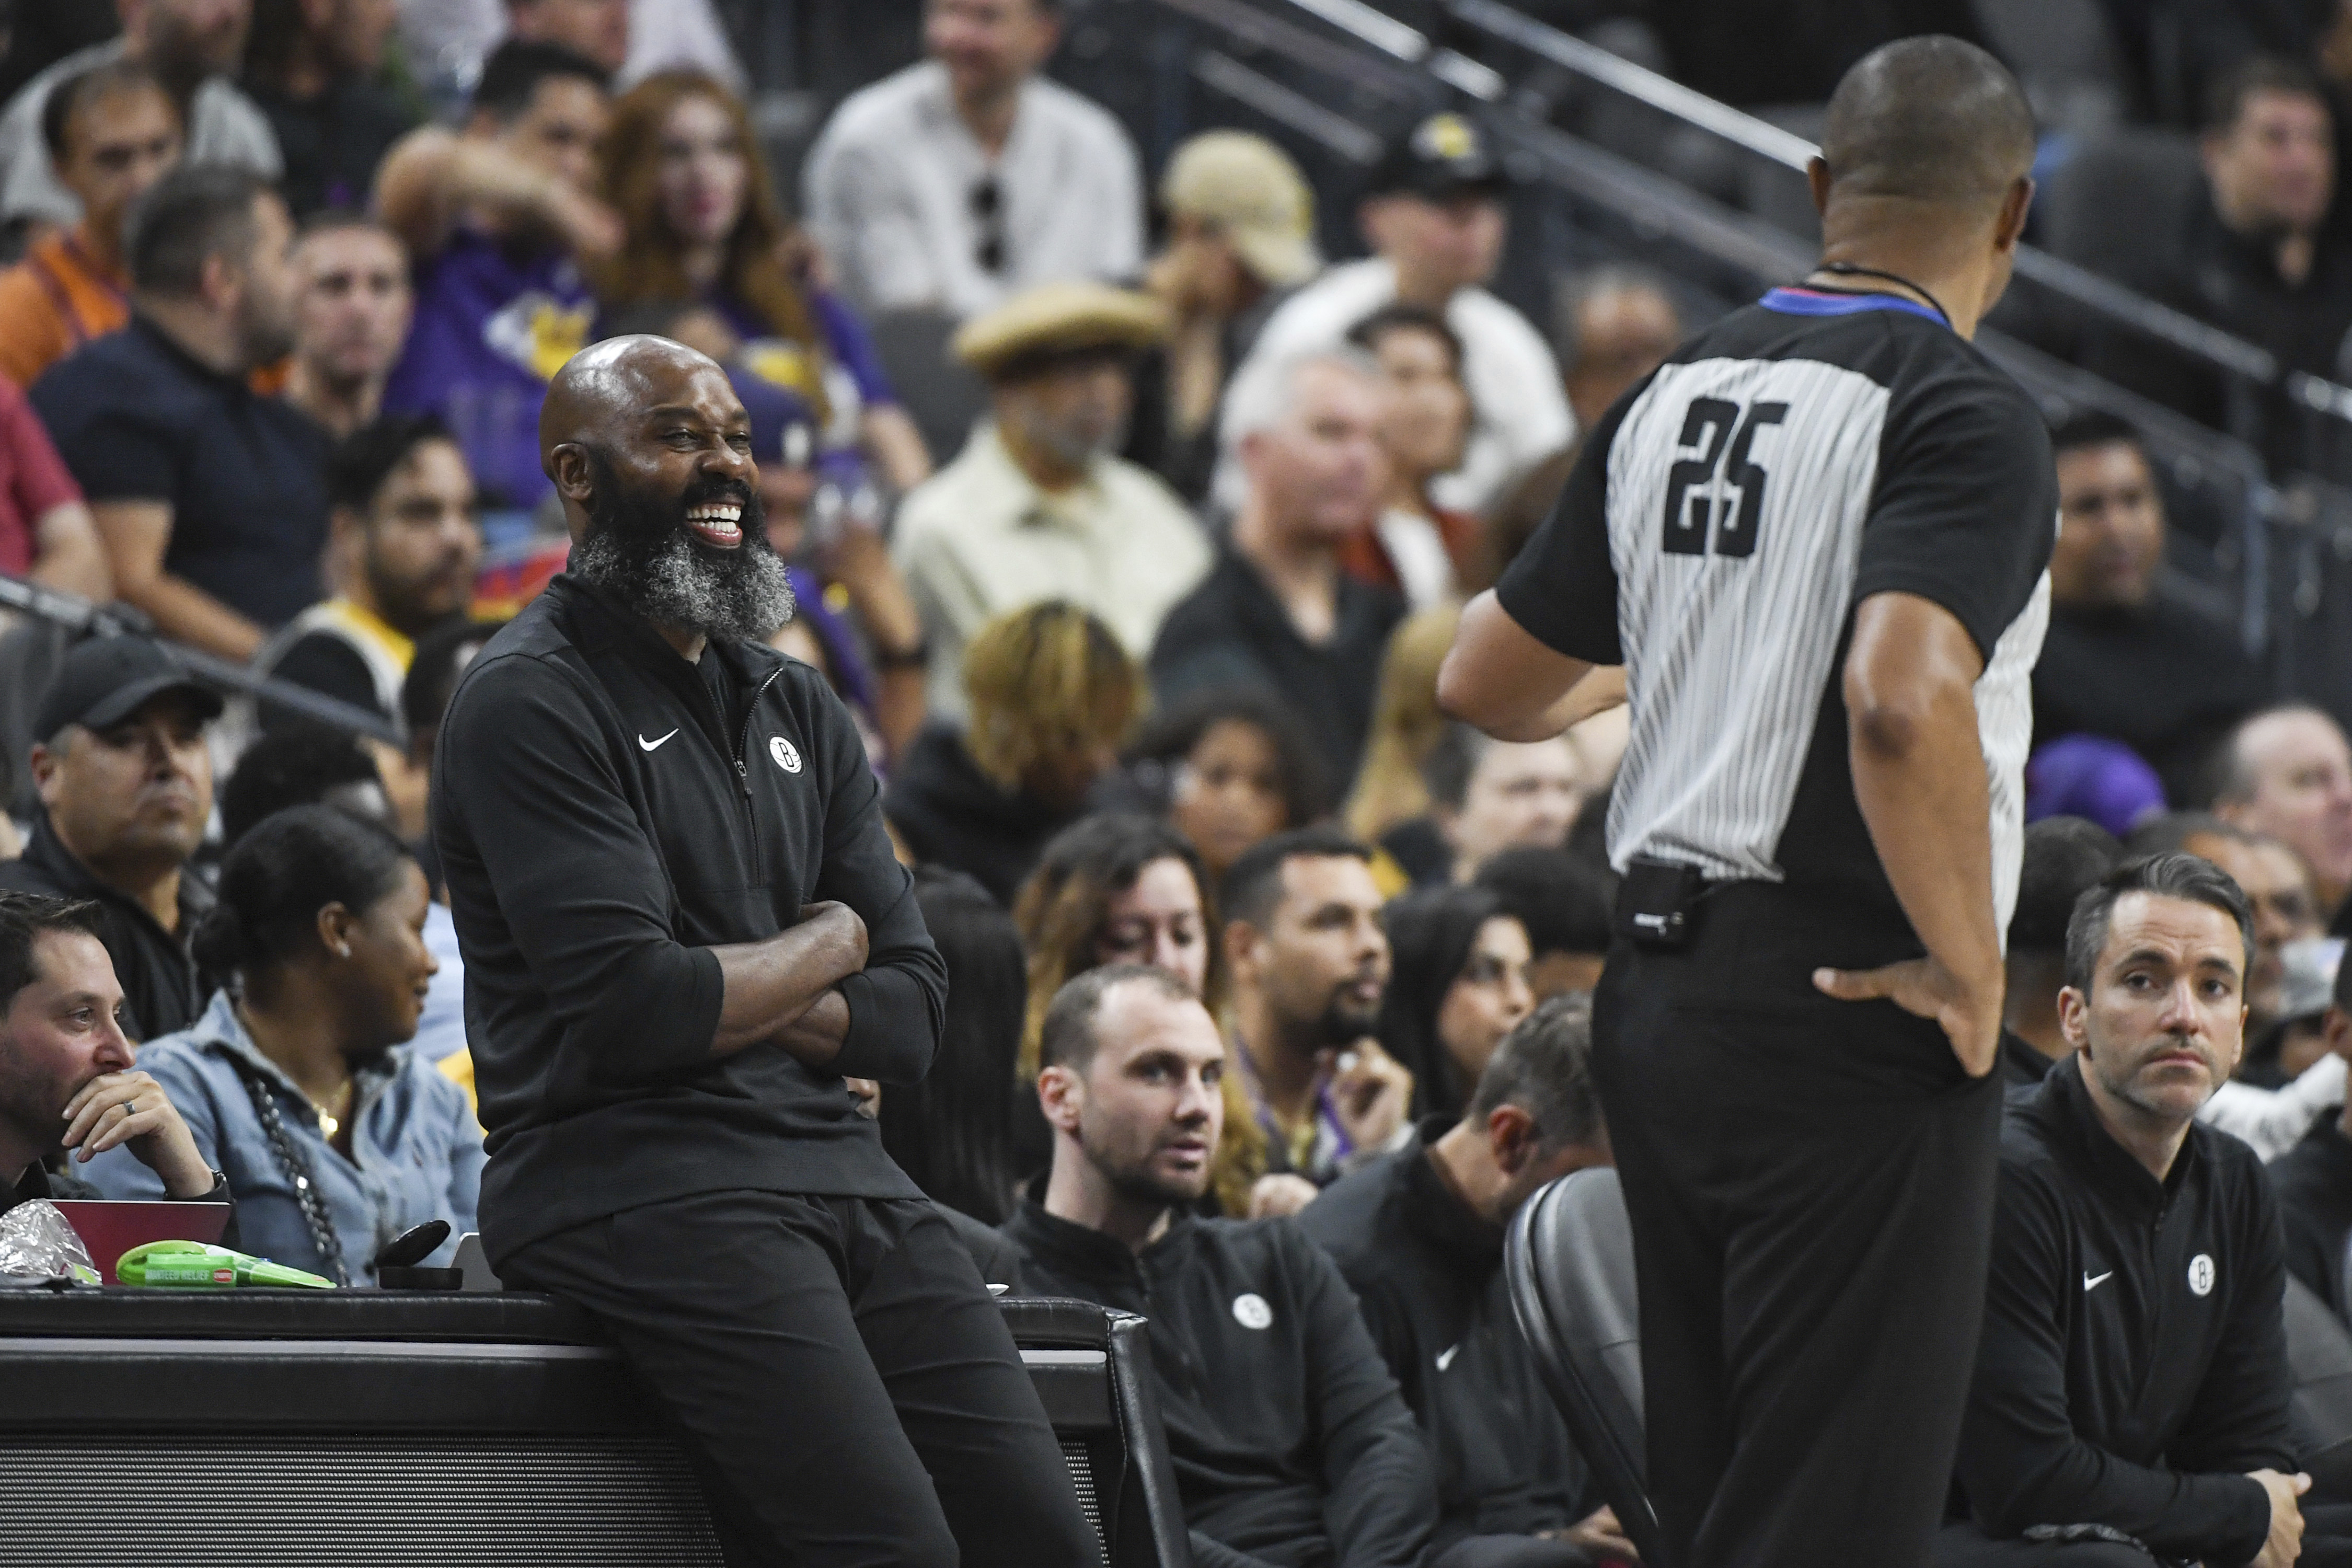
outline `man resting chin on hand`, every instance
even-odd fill
[[[33,1198],[99,1196],[82,1183],[49,1176],[43,1163],[64,1152],[81,1162],[120,1145],[157,1173],[171,1198],[226,1200],[226,1184],[204,1161],[180,1114],[158,1082],[133,1066],[133,1050],[118,1020],[124,996],[100,936],[94,906],[36,894],[0,893],[0,1213]]]

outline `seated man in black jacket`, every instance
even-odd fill
[[[2105,1568],[2159,1560],[2275,1568],[2350,1561],[2334,1519],[2306,1521],[2299,1500],[2311,1482],[2293,1470],[2277,1213],[2259,1163],[2247,1146],[2193,1120],[2241,1055],[2252,913],[2238,886],[2206,860],[2167,853],[2118,868],[2083,895],[2070,927],[2061,1025],[2074,1051],[2013,1108],[2004,1133],[1986,1314],[1956,1473],[1966,1512],[1938,1533],[1931,1559],[1938,1568],[2000,1564]]]
[[[2352,1105],[2319,1119],[2299,1142],[2271,1163],[2267,1172],[2275,1192],[2284,1232],[2286,1269],[2328,1303],[2339,1316],[2352,1321],[2352,1302],[2347,1301],[2346,1275],[2347,1244],[2352,1240]],[[2326,1048],[2340,1057],[2352,1058],[2352,963],[2338,963],[2324,1026]]]
[[[1226,1051],[1213,1018],[1181,979],[1156,969],[1123,963],[1085,973],[1055,994],[1043,1025],[1038,1099],[1054,1133],[1054,1159],[1041,1195],[1035,1187],[1003,1229],[1024,1250],[1025,1284],[1037,1293],[1075,1297],[1148,1316],[1159,1398],[1197,1568],[1411,1568],[1422,1563],[1437,1514],[1429,1453],[1335,1266],[1291,1224],[1192,1219],[1188,1211],[1206,1189],[1223,1117],[1219,1085]]]
[[[1409,1145],[1340,1180],[1298,1215],[1297,1226],[1331,1254],[1358,1299],[1366,1321],[1436,1454],[1440,1510],[1438,1547],[1475,1535],[1496,1537],[1479,1561],[1492,1568],[1580,1568],[1597,1556],[1634,1557],[1612,1512],[1587,1493],[1583,1464],[1538,1373],[1514,1317],[1502,1266],[1504,1234],[1517,1208],[1549,1180],[1611,1159],[1591,1071],[1591,1000],[1583,994],[1555,996],[1515,1027],[1489,1059],[1461,1121],[1425,1121]]]

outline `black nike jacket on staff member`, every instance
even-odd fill
[[[729,1563],[1076,1568],[1100,1558],[1047,1417],[1003,1318],[953,1230],[887,1155],[842,1076],[910,1083],[928,1068],[941,1030],[946,974],[886,833],[858,731],[820,675],[758,643],[718,638],[690,665],[643,619],[562,576],[478,655],[455,695],[436,752],[436,828],[467,968],[467,1015],[489,1155],[480,1204],[485,1241],[504,1279],[583,1305],[689,1436]],[[712,946],[761,941],[793,924],[805,904],[834,900],[857,912],[869,932],[866,967],[839,983],[849,1021],[837,1056],[814,1069],[770,1041],[713,1057],[726,983]]]
[[[2038,1091],[2013,1103],[2004,1128],[1987,1309],[1957,1467],[1958,1489],[1985,1536],[2011,1539],[2038,1525],[2102,1524],[2134,1537],[2160,1557],[2242,1565],[2263,1548],[2271,1514],[2267,1493],[2246,1474],[2263,1468],[2294,1473],[2282,1303],[2285,1279],[2277,1213],[2258,1159],[2242,1141],[2193,1123],[2166,1181],[2160,1184],[2099,1122],[2075,1057],[2055,1065]],[[1937,1538],[1937,1562],[1969,1561],[1967,1538],[1948,1530]]]
[[[1329,1253],[1357,1297],[1365,1322],[1435,1452],[1440,1510],[1437,1546],[1473,1535],[1531,1535],[1569,1527],[1601,1505],[1601,1500],[1581,1500],[1586,1468],[1538,1375],[1514,1317],[1502,1266],[1504,1233],[1470,1209],[1433,1165],[1427,1145],[1452,1127],[1451,1118],[1425,1120],[1410,1144],[1336,1183],[1297,1216],[1297,1226]]]
[[[845,1075],[912,1083],[927,1069],[940,1031],[947,976],[881,823],[877,793],[855,725],[816,672],[756,644],[714,641],[698,668],[645,624],[569,576],[560,577],[477,656],[454,697],[436,756],[435,828],[467,961],[467,1016],[488,1157],[480,1203],[485,1243],[494,1262],[533,1240],[631,1206],[701,1192],[740,1189],[884,1199],[920,1199],[840,1080]],[[867,923],[868,964],[841,984],[852,1021],[837,1058],[821,1071],[768,1047],[712,1058],[724,987],[713,945],[761,941],[793,924],[803,904],[843,901]]]
[[[1429,1452],[1368,1333],[1354,1300],[1333,1263],[1290,1222],[1246,1223],[1174,1216],[1165,1236],[1139,1255],[1108,1235],[1050,1215],[1031,1195],[1002,1229],[1024,1251],[1025,1285],[1035,1294],[1071,1296],[1146,1317],[1166,1435],[1199,1568],[1405,1568],[1421,1563],[1436,1516]]]

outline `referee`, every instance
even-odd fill
[[[1946,1497],[1982,1306],[2001,1093],[1995,1058],[2004,984],[2000,938],[2018,880],[2030,674],[2042,637],[2057,504],[2050,447],[2034,405],[1969,342],[2006,285],[2032,195],[2032,120],[2015,81],[1983,50],[1944,37],[1892,43],[1853,67],[1833,96],[1811,183],[1823,219],[1824,261],[1810,277],[1722,320],[1626,395],[1594,428],[1558,509],[1493,591],[1471,605],[1439,681],[1444,707],[1504,739],[1539,739],[1590,704],[1571,689],[1594,667],[1622,665],[1633,731],[1607,823],[1621,889],[1617,941],[1596,999],[1595,1066],[1633,1226],[1641,1298],[1651,1492],[1678,1568],[1918,1563]]]

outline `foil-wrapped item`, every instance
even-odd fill
[[[83,1242],[61,1211],[47,1200],[37,1199],[19,1204],[0,1215],[0,1275],[34,1279],[68,1279],[95,1286],[102,1279]]]

